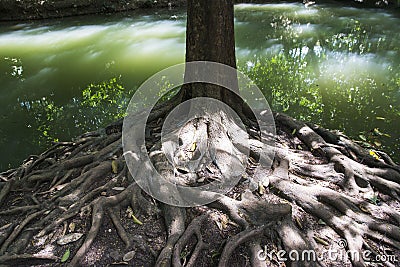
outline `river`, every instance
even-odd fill
[[[156,10],[152,9],[111,15],[76,17],[52,20],[0,24],[0,171],[17,166],[29,155],[41,153],[54,140],[68,140],[86,131],[93,130],[122,116],[127,102],[134,91],[144,80],[161,69],[184,61],[186,16],[184,10]],[[235,29],[238,65],[240,69],[249,75],[262,90],[274,111],[284,111],[297,118],[318,123],[330,129],[336,129],[377,149],[383,149],[399,160],[400,142],[400,46],[399,15],[390,11],[322,5],[306,7],[300,4],[268,4],[264,5],[243,4],[235,6]]]

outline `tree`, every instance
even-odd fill
[[[103,227],[113,228],[125,245],[113,258],[141,264],[143,259],[160,266],[209,265],[229,266],[251,264],[255,266],[279,266],[277,255],[269,252],[283,249],[292,256],[286,263],[295,265],[293,257],[299,256],[299,265],[319,265],[335,264],[333,259],[314,261],[312,251],[321,251],[331,246],[339,251],[350,250],[352,255],[370,251],[370,256],[386,255],[391,251],[380,248],[388,248],[399,257],[400,241],[400,211],[392,207],[399,205],[400,184],[400,167],[383,152],[364,149],[341,133],[327,130],[314,124],[298,121],[284,114],[274,114],[277,129],[275,155],[272,170],[253,171],[257,167],[263,145],[252,114],[243,101],[238,101],[238,97],[223,88],[206,84],[186,84],[172,100],[157,106],[148,121],[149,134],[146,145],[151,151],[150,156],[158,171],[178,183],[191,183],[192,179],[190,171],[178,170],[179,174],[174,173],[161,146],[159,134],[163,121],[171,108],[188,99],[201,96],[213,97],[232,106],[244,123],[250,139],[250,157],[238,157],[246,167],[246,174],[230,192],[210,204],[191,208],[177,207],[155,202],[134,183],[125,165],[121,147],[121,122],[110,125],[104,129],[83,135],[71,142],[59,142],[40,155],[28,158],[21,167],[1,173],[0,214],[5,225],[0,240],[0,263],[16,264],[31,261],[41,263],[58,261],[64,251],[71,249],[73,256],[68,265],[88,264],[85,254],[94,248],[96,237],[104,234]],[[220,62],[235,68],[233,20],[233,6],[231,0],[188,0],[187,61],[203,60]],[[221,137],[224,144],[231,143],[240,154],[240,144],[234,143],[227,130],[235,125],[223,119],[227,114],[209,114],[220,123],[212,128],[207,120],[188,123],[185,127],[193,127],[202,132],[196,141],[206,136],[212,141]],[[43,249],[46,242],[52,244],[68,230],[73,233],[76,226],[86,235],[79,242],[58,246],[57,255],[34,254]],[[202,172],[197,179],[220,179],[224,161],[213,161],[207,172]],[[189,152],[196,155],[196,143],[183,137],[181,147],[190,146]],[[353,266],[364,266],[367,260],[355,257],[351,259]],[[100,262],[110,264],[113,260],[104,252]],[[159,214],[163,215],[166,229],[157,227],[161,220]],[[128,220],[120,213],[128,208],[129,216],[134,220]],[[21,200],[15,195],[20,191],[25,192]],[[151,232],[147,237],[152,243],[148,243],[142,236]],[[142,175],[144,167],[132,175]],[[385,265],[394,266],[394,261],[386,261]],[[310,258],[301,260],[305,251]],[[267,246],[265,253],[259,253]]]

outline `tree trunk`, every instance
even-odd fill
[[[211,61],[221,63],[236,68],[235,46],[234,37],[234,16],[232,0],[205,0],[201,1],[193,0],[188,0],[187,17],[186,50],[186,62],[197,61]]]
[[[206,0],[200,1],[192,0],[188,0],[187,15],[186,44],[186,62],[201,61],[205,61],[221,63],[221,69],[211,73],[219,81],[223,84],[229,84],[230,90],[226,88],[213,84],[207,83],[195,83],[185,84],[182,89],[183,100],[191,99],[197,97],[210,97],[222,101],[233,109],[243,121],[254,120],[254,116],[248,106],[240,97],[236,71],[233,71],[236,67],[235,43],[234,30],[234,6],[232,0]],[[200,71],[201,65],[186,66],[185,77],[185,81],[191,80],[195,80],[196,74]],[[227,66],[233,68],[231,72],[226,66]]]
[[[188,0],[187,15],[186,48],[186,62],[201,61],[208,61],[220,63],[236,69],[235,45],[234,36],[234,21],[233,4],[232,0],[206,0],[202,1]],[[185,96],[186,99],[197,97],[212,97],[219,100],[226,98],[224,95],[224,89],[220,87],[210,84],[194,83],[184,86]],[[185,76],[186,80],[197,72],[196,67],[186,69]],[[224,79],[238,79],[234,76],[220,78]],[[215,75],[223,76],[222,72]]]

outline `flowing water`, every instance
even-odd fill
[[[21,23],[1,23],[0,29],[0,170],[19,165],[28,155],[40,153],[54,140],[68,140],[86,131],[95,129],[122,116],[127,102],[136,88],[151,75],[164,68],[184,61],[185,41],[185,10],[150,10],[104,16],[91,16]],[[400,122],[400,32],[398,28],[400,21],[399,15],[388,11],[321,5],[306,8],[300,4],[279,4],[257,5],[244,4],[235,6],[235,21],[238,67],[250,76],[262,90],[274,110],[286,112],[298,118],[319,123],[328,128],[339,130],[378,149],[385,149],[398,159],[400,138],[399,128]]]

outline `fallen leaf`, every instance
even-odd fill
[[[258,186],[258,192],[261,196],[262,195],[265,193],[265,189],[261,181],[259,181]]]
[[[67,261],[70,255],[70,249],[68,248],[65,252],[61,259],[61,263],[63,263]]]
[[[301,145],[297,145],[297,149],[302,150],[303,149]]]
[[[299,217],[296,216],[295,219],[296,222],[299,228],[299,229],[303,229],[303,226]]]
[[[222,217],[220,217],[222,229],[225,229],[227,226],[229,222],[229,221],[228,217],[224,214],[222,215],[220,216]]]
[[[69,224],[69,230],[70,232],[74,232],[76,226],[75,223],[74,224],[73,222]]]
[[[118,172],[118,162],[115,160],[113,160],[111,164],[112,168],[112,172],[115,174],[119,173]]]
[[[315,236],[313,237],[316,242],[321,244],[325,246],[329,246],[329,243],[325,240],[317,236]]]
[[[118,191],[122,191],[125,190],[125,187],[113,187],[112,190]]]
[[[131,215],[131,216],[133,219],[134,223],[135,223],[139,225],[143,225],[143,223],[134,216],[134,214]]]
[[[359,204],[359,208],[364,212],[368,214],[371,214],[371,211],[365,206],[361,204],[360,206]]]
[[[190,148],[190,152],[194,152],[195,151],[197,146],[197,142],[193,142]]]
[[[80,239],[83,235],[82,233],[71,233],[73,234],[69,234],[62,237],[57,240],[57,244],[60,245],[65,245],[76,241]]]
[[[133,259],[134,256],[136,252],[134,251],[129,251],[131,252],[127,252],[123,257],[123,261],[128,262]]]
[[[370,149],[369,154],[377,160],[381,159],[380,158],[379,156],[375,151],[371,150]]]
[[[222,224],[219,220],[215,220],[215,222],[220,231],[224,230],[223,229]]]

